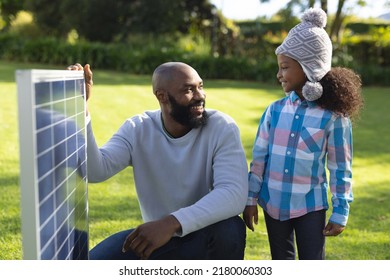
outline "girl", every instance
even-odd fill
[[[294,27],[276,51],[279,70],[276,76],[287,96],[271,104],[264,113],[260,122],[253,149],[253,159],[250,166],[249,179],[249,193],[247,205],[244,211],[244,220],[249,229],[253,230],[258,221],[257,203],[263,208],[271,252],[272,259],[296,259],[295,241],[297,245],[299,259],[325,259],[325,236],[335,236],[341,233],[346,226],[349,212],[349,203],[353,200],[351,180],[352,176],[352,130],[351,119],[356,118],[363,105],[363,100],[360,93],[361,80],[352,70],[344,68],[331,68],[332,44],[324,28],[326,24],[326,14],[323,10],[311,8],[304,13],[301,23]],[[327,194],[329,188],[332,194],[332,214],[326,224],[326,211],[329,207]],[[326,166],[329,172],[329,181],[327,177]]]

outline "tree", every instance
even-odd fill
[[[336,41],[339,41],[339,34],[344,17],[342,14],[342,10],[345,3],[345,0],[339,0],[338,3],[337,10],[332,24],[330,30],[330,34],[329,34],[331,38],[336,38]]]
[[[205,20],[212,20],[213,17],[212,10],[213,5],[207,0],[173,0],[169,1],[163,0],[117,0],[113,2],[105,0],[64,0],[60,1],[42,0],[24,0],[28,2],[27,8],[33,12],[36,22],[45,32],[57,36],[66,36],[70,30],[75,29],[81,37],[91,41],[110,42],[114,40],[125,40],[132,33],[164,34],[177,32],[186,33],[193,27],[198,30],[204,29],[203,24]]]
[[[65,37],[72,28],[72,18],[73,14],[69,13],[66,9],[68,2],[67,0],[62,1],[42,0],[26,0],[25,8],[33,13],[34,19],[36,23],[42,30],[45,33],[55,37]]]
[[[328,12],[328,1],[326,0],[322,0],[320,1],[321,5],[321,7],[327,14]]]
[[[12,21],[15,17],[18,12],[23,9],[25,2],[25,0],[0,0],[0,14],[5,23],[5,25],[2,31],[7,31],[9,28]]]
[[[204,20],[211,20],[213,17],[212,9],[213,5],[209,3],[209,0],[173,0],[169,1],[163,0],[142,0],[135,6],[131,14],[132,18],[132,28],[137,32],[144,32],[156,34],[167,33],[172,33],[178,31],[182,33],[187,33],[191,27],[195,27],[200,30],[202,30]]]
[[[73,26],[77,31],[80,36],[90,41],[110,42],[126,27],[128,27],[126,20],[131,14],[131,10],[133,6],[137,5],[137,1],[116,0],[115,2],[103,0],[62,0],[67,3],[68,1],[67,10],[74,15],[73,21],[74,25]],[[77,9],[77,12],[72,10]]]
[[[335,14],[331,23],[328,22],[329,34],[333,41],[340,42],[340,34],[343,25],[348,14],[348,12],[344,11],[348,3],[352,3],[351,6],[357,6],[364,7],[368,2],[364,0],[356,0],[352,1],[342,0],[337,1],[337,9]],[[277,13],[285,18],[289,15],[292,16],[294,7],[299,7],[301,11],[302,11],[310,7],[314,7],[316,2],[315,0],[309,0],[305,1],[301,0],[293,0],[288,2],[288,4],[282,9]],[[328,0],[319,0],[320,6],[328,15]],[[262,3],[268,2],[271,0],[258,0]],[[386,1],[386,5],[390,5],[390,1]]]
[[[332,23],[330,29],[330,34],[329,34],[333,41],[338,42],[340,42],[341,34],[340,34],[346,18],[350,12],[346,11],[345,11],[347,4],[354,2],[351,6],[358,6],[363,7],[367,5],[367,1],[363,0],[348,1],[344,0],[339,0],[338,3],[337,9]]]

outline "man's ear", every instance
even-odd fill
[[[166,91],[164,90],[156,90],[155,94],[157,98],[160,103],[164,103],[168,102],[168,95]]]

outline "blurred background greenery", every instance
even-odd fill
[[[208,95],[208,106],[226,111],[236,119],[241,130],[242,141],[249,160],[258,121],[265,107],[283,94],[276,80],[277,65],[274,50],[280,44],[290,28],[299,22],[298,13],[317,3],[326,9],[327,1],[292,0],[270,18],[260,17],[253,20],[237,21],[226,18],[209,0],[119,0],[115,1],[97,0],[0,0],[0,133],[2,142],[0,152],[0,259],[22,259],[20,204],[16,85],[14,79],[16,69],[26,68],[63,69],[74,62],[91,63],[96,79],[94,98],[90,105],[96,128],[96,136],[101,144],[113,133],[124,119],[132,115],[159,106],[151,93],[150,76],[156,66],[167,61],[181,61],[191,64],[204,79]],[[366,108],[354,131],[356,199],[352,206],[349,227],[342,236],[327,240],[328,259],[390,259],[390,242],[389,165],[390,161],[388,120],[390,73],[390,21],[378,19],[360,19],[344,8],[346,3],[364,5],[369,1],[353,0],[339,0],[337,13],[328,15],[328,31],[332,38],[334,49],[333,64],[352,68],[362,76]],[[141,223],[131,172],[127,170],[104,183],[90,186],[90,241],[91,247],[112,232]],[[270,259],[265,228],[261,219],[255,232],[248,232],[246,259]],[[118,106],[125,106],[124,110],[117,110]]]
[[[224,17],[221,11],[208,0],[117,0],[113,2],[102,0],[0,0],[0,59],[12,61],[46,63],[61,65],[67,65],[75,62],[90,63],[96,68],[118,70],[136,74],[150,74],[158,64],[168,61],[183,61],[192,65],[206,78],[248,80],[275,83],[276,63],[274,51],[292,27],[300,21],[299,16],[300,12],[316,4],[328,11],[328,1],[300,0],[288,1],[286,5],[270,17],[260,17],[253,20],[232,20]],[[328,15],[327,30],[332,39],[334,47],[333,65],[350,67],[360,74],[365,85],[390,85],[390,20],[359,18],[346,8],[351,5],[364,6],[370,1],[356,0],[338,0],[336,12]],[[258,0],[263,3],[277,0]]]

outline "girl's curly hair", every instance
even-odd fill
[[[321,107],[332,111],[343,116],[347,116],[352,120],[356,120],[359,116],[359,114],[364,105],[364,101],[361,92],[361,88],[362,84],[360,76],[350,69],[342,67],[334,67],[322,78],[320,82],[323,88],[323,95],[315,101]]]

